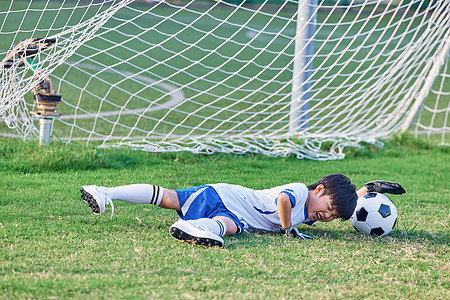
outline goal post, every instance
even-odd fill
[[[297,20],[295,40],[295,47],[293,67],[292,92],[291,99],[289,127],[289,131],[291,135],[299,134],[302,131],[306,130],[307,128],[311,84],[310,84],[313,66],[314,44],[315,27],[317,20],[317,0],[299,0],[298,5]]]
[[[48,77],[52,83],[52,95],[62,95],[54,114],[63,114],[53,120],[52,138],[65,143],[78,142],[105,147],[130,147],[152,152],[187,151],[195,153],[260,153],[271,156],[288,156],[323,160],[343,158],[345,147],[356,147],[363,143],[382,145],[381,140],[405,129],[435,139],[441,145],[450,145],[450,106],[449,75],[450,0],[290,0],[282,1],[260,0],[245,1],[199,0],[175,1],[111,0],[62,1],[50,0],[0,0],[0,135],[35,139],[40,135],[38,120],[32,113],[40,105],[33,102],[33,92]],[[14,51],[16,45],[37,38],[57,41],[27,61]]]

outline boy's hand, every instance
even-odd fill
[[[373,181],[365,183],[365,187],[367,188],[368,193],[374,192],[381,193],[399,194],[403,194],[407,192],[405,190],[400,184],[396,183],[387,181]]]
[[[292,227],[290,228],[281,228],[280,231],[281,234],[290,237],[297,238],[305,240],[315,239],[314,238],[305,234],[299,232],[296,227]]]

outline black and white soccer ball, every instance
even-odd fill
[[[357,231],[368,235],[385,236],[389,234],[395,226],[398,216],[396,207],[390,199],[386,195],[378,193],[369,193],[359,198],[354,212],[351,218],[352,224]]]

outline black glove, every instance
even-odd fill
[[[305,240],[315,239],[314,238],[305,234],[301,233],[295,227],[291,227],[289,228],[281,228],[280,231],[281,234],[290,237],[297,238]]]
[[[365,183],[365,187],[366,187],[368,192],[370,193],[375,192],[380,193],[401,194],[402,194],[406,193],[405,189],[399,184],[397,183],[386,181],[373,181]]]

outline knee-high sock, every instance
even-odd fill
[[[132,203],[141,204],[153,204],[159,206],[161,202],[163,195],[164,189],[163,187],[147,184],[133,184],[131,185],[119,186],[106,189],[109,197],[113,200],[119,200]]]
[[[226,225],[222,220],[218,219],[201,218],[199,219],[193,220],[189,220],[191,223],[200,225],[201,226],[206,226],[210,231],[219,236],[222,237],[226,234]]]

